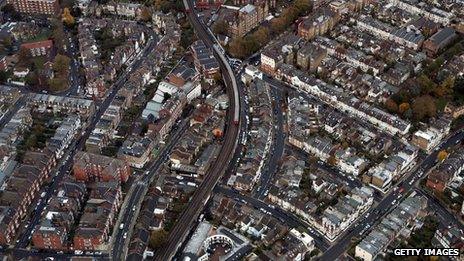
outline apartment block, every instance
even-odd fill
[[[60,13],[59,0],[6,0],[7,4],[12,4],[16,11],[23,13],[39,15],[56,15]]]

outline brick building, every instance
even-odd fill
[[[56,15],[60,13],[59,0],[7,0],[7,4],[12,4],[16,11],[23,13],[32,14],[45,15]]]
[[[206,47],[203,41],[199,40],[191,44],[191,49],[193,54],[195,69],[196,67],[197,71],[203,74],[205,78],[214,78],[220,72],[219,64],[210,48]]]
[[[242,37],[255,28],[265,19],[269,12],[269,6],[267,1],[262,1],[255,4],[248,4],[244,7],[235,9],[227,7],[224,7],[219,10],[219,15],[218,21],[225,21],[227,25],[227,35],[233,38]]]
[[[117,213],[121,205],[122,199],[122,194],[120,186],[117,182],[97,182],[93,187],[85,206],[81,217],[73,238],[74,249],[87,250],[95,250],[100,248],[109,238],[110,234],[110,230],[114,225]]]
[[[44,153],[38,152],[27,152],[24,156],[24,162],[15,169],[7,182],[5,182],[3,190],[0,196],[0,220],[2,221],[0,225],[0,245],[10,244],[14,237],[20,224],[22,219],[26,217],[27,212],[32,203],[39,195],[40,188],[48,177],[50,169],[55,166],[55,158],[46,149]]]
[[[454,152],[429,174],[427,178],[426,186],[434,190],[438,191],[443,192],[448,184],[458,175],[463,171],[464,167],[464,150],[462,148]]]
[[[335,26],[339,19],[339,15],[331,9],[327,8],[321,8],[316,11],[309,16],[304,18],[298,25],[298,35],[308,40],[312,39],[317,36],[324,34],[330,30]]]
[[[59,186],[57,194],[52,196],[49,200],[47,208],[44,212],[39,224],[34,229],[32,236],[32,242],[35,248],[44,249],[66,249],[69,247],[68,234],[74,225],[78,216],[78,212],[81,210],[86,193],[86,188],[85,184],[81,182],[77,182],[70,177],[65,177],[65,180]]]
[[[224,2],[224,0],[199,0],[197,1],[196,2],[196,7],[202,9],[208,9],[212,7],[220,7]]]
[[[128,163],[123,160],[117,159],[96,154],[89,153],[85,152],[78,152],[74,158],[73,173],[77,180],[88,182],[89,181],[108,181],[117,180],[121,182],[126,182],[131,172],[131,170]]]
[[[7,68],[6,56],[4,55],[0,55],[0,71],[7,71],[8,67]]]
[[[457,38],[456,32],[453,28],[449,27],[448,27],[441,30],[436,33],[426,41],[425,41],[423,45],[423,49],[429,57],[430,56],[434,56],[436,55],[448,45],[453,42],[453,40]]]
[[[34,42],[22,44],[20,48],[24,48],[28,50],[30,53],[32,57],[45,56],[49,55],[53,47],[53,43],[52,40],[46,40],[42,41]]]

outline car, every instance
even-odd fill
[[[79,255],[83,254],[83,251],[81,250],[76,250],[75,249],[74,254]]]
[[[135,205],[132,209],[132,211],[135,211],[136,209]]]
[[[391,205],[395,205],[396,203],[396,199],[392,201]]]
[[[119,228],[121,231],[124,227],[124,223],[121,223],[119,227]]]
[[[127,237],[127,233],[126,231],[123,235],[123,239],[126,239]]]

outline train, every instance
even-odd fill
[[[228,74],[231,79],[234,97],[234,106],[233,123],[238,126],[240,119],[240,110],[239,93],[236,80],[234,74],[230,65],[220,47],[218,44],[214,44],[213,47],[215,52],[217,53],[225,67],[226,67],[227,71]]]

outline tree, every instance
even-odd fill
[[[327,159],[327,163],[332,166],[336,166],[338,161],[337,160],[335,156],[333,155],[332,155]]]
[[[284,32],[287,27],[287,25],[285,19],[281,17],[273,19],[272,18],[271,24],[271,28],[272,28],[274,33],[279,34],[283,32]]]
[[[0,83],[6,82],[9,77],[9,73],[5,71],[0,71]]]
[[[30,86],[34,86],[39,85],[39,78],[37,72],[32,72],[34,73],[29,73],[25,78],[25,80],[26,84]]]
[[[423,74],[421,74],[417,79],[420,85],[422,94],[428,94],[435,90],[437,86],[436,83],[431,80],[427,75]]]
[[[397,103],[393,100],[394,99],[388,98],[385,103],[385,105],[388,111],[392,112],[396,112],[398,111],[398,107]]]
[[[64,53],[65,41],[66,38],[64,30],[63,25],[59,20],[55,19],[54,18],[51,22],[52,30],[53,28],[52,37],[54,42],[56,47],[57,47],[58,53]]]
[[[64,55],[62,55],[58,54],[55,58],[53,65],[53,69],[59,76],[60,77],[65,77],[67,78],[69,70],[70,58]]]
[[[161,11],[164,13],[168,13],[170,10],[175,8],[175,4],[174,1],[164,0],[155,0],[154,3],[155,10],[160,11]]]
[[[31,66],[32,62],[32,56],[29,50],[23,47],[19,49],[18,56],[18,65],[23,67],[27,67]]]
[[[61,91],[65,89],[67,85],[67,80],[60,77],[54,77],[56,78],[49,79],[48,83],[51,91],[56,92]]]
[[[213,29],[213,33],[215,34],[226,35],[228,30],[228,25],[226,21],[224,20],[220,20],[215,23],[214,22]]]
[[[260,27],[258,30],[253,33],[253,37],[256,42],[261,46],[268,42],[270,37],[270,30],[266,27]]]
[[[11,36],[8,35],[4,37],[1,43],[4,49],[10,50],[13,45],[13,41]]]
[[[149,244],[152,249],[157,249],[164,245],[167,239],[168,233],[168,232],[163,229],[159,229],[161,230],[153,231],[150,236]]]
[[[245,49],[245,42],[243,38],[234,38],[230,43],[228,49],[232,56],[242,59],[246,57],[247,53]]]
[[[21,18],[21,16],[19,12],[17,12],[12,4],[7,4],[3,6],[1,10],[6,13],[11,15],[10,16],[15,20],[20,20]]]
[[[431,96],[427,95],[423,95],[415,99],[412,104],[412,109],[414,118],[419,121],[425,118],[426,117],[433,117],[436,115],[437,109],[435,104],[435,100]]]
[[[448,76],[442,83],[435,88],[434,93],[436,95],[439,97],[452,94],[454,89],[455,82],[455,78],[452,76]]]
[[[141,11],[140,18],[142,21],[147,22],[151,21],[152,17],[152,13],[151,12],[147,7],[143,7]]]
[[[74,17],[72,16],[68,7],[66,7],[63,9],[62,20],[68,27],[72,27],[74,25],[75,21]]]
[[[299,10],[299,15],[301,15],[311,10],[312,8],[312,6],[311,1],[307,0],[296,0],[294,3],[295,8],[298,10]]]
[[[406,102],[402,103],[399,106],[399,112],[402,114],[408,110],[410,109],[410,104]]]
[[[442,150],[437,154],[437,158],[439,162],[442,162],[448,157],[449,153],[447,151],[443,150]]]

